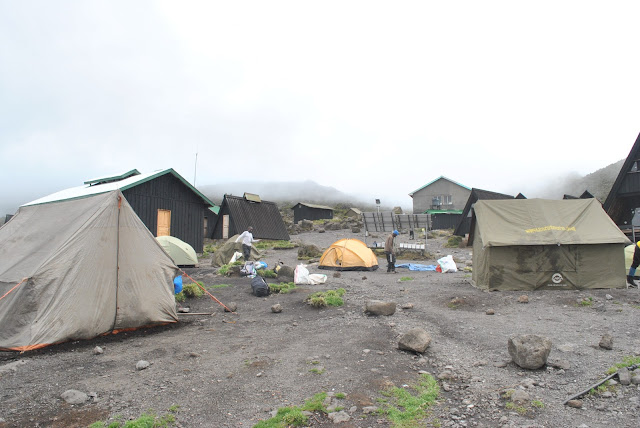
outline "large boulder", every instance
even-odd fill
[[[543,336],[531,334],[512,336],[508,341],[508,351],[515,364],[523,368],[530,369],[537,369],[542,367],[546,364],[548,356],[551,350],[552,344],[551,340]]]
[[[298,259],[302,259],[317,258],[322,256],[323,252],[316,246],[311,244],[310,245],[306,245],[302,244],[298,249]]]
[[[431,336],[424,329],[418,328],[413,328],[403,335],[400,339],[398,344],[398,348],[402,350],[406,350],[420,353],[424,353],[430,344],[431,340]]]
[[[303,231],[308,231],[313,230],[314,226],[314,225],[313,221],[304,219],[302,220],[300,220],[297,224],[298,228]]]

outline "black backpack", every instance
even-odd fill
[[[262,276],[258,275],[251,279],[252,294],[258,297],[264,297],[270,295],[270,290],[268,285]]]

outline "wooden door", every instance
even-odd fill
[[[223,218],[223,230],[222,228],[223,239],[228,239],[229,237],[229,215],[224,215]]]
[[[170,236],[171,230],[170,226],[171,224],[171,211],[167,210],[159,209],[157,217],[157,236]]]

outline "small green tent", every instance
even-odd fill
[[[198,264],[197,254],[191,245],[173,236],[160,236],[155,238],[177,266],[194,266]]]
[[[625,288],[625,262],[624,249],[630,242],[609,217],[596,199],[555,200],[533,199],[514,199],[510,200],[481,200],[475,203],[470,231],[469,244],[473,246],[473,266],[472,283],[480,289],[494,290],[573,289],[608,288]]]

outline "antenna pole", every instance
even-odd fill
[[[195,157],[194,174],[193,186],[195,187],[196,186],[196,182],[197,166],[197,157],[198,153],[196,151]]]

